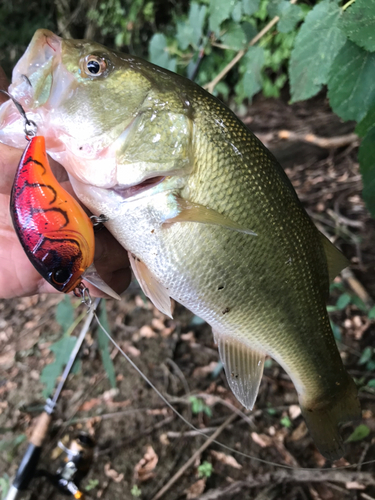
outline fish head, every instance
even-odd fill
[[[154,96],[150,96],[150,90],[155,87],[155,79],[161,78],[156,68],[132,56],[112,51],[97,43],[84,40],[65,40],[42,28],[36,32],[25,53],[14,68],[9,92],[24,108],[29,119],[34,120],[38,127],[38,134],[45,136],[48,153],[65,167],[69,173],[84,183],[105,188],[117,185],[133,185],[151,176],[146,166],[138,164],[132,171],[131,166],[124,170],[124,162],[119,161],[119,156],[123,155],[124,145],[135,121],[141,114],[157,105],[164,107],[166,102],[160,104]],[[11,145],[24,146],[23,120],[12,102],[9,101],[0,107],[0,140]],[[154,122],[154,136],[160,135],[160,127]],[[148,130],[153,121],[150,116]],[[145,126],[145,135],[150,133]],[[119,162],[122,170],[118,172]]]

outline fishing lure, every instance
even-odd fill
[[[10,209],[14,227],[17,235],[29,259],[38,272],[58,291],[66,293],[80,288],[81,281],[84,278],[114,298],[120,298],[99,276],[93,264],[95,244],[93,223],[78,202],[59,184],[52,171],[48,161],[45,145],[45,140],[43,136],[28,137],[29,142],[20,161],[11,192]]]

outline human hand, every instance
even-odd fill
[[[11,187],[13,183],[14,176],[22,154],[22,150],[13,148],[0,143],[0,298],[9,298],[47,292],[57,292],[48,282],[43,279],[30,262],[23,249],[13,228],[9,208]],[[122,292],[129,286],[131,275],[127,253],[106,229],[102,230],[95,234],[95,253],[94,264],[102,279],[114,290],[118,293]],[[49,158],[50,163],[56,177],[61,185],[72,194],[72,189],[65,171],[63,167]],[[0,88],[7,89],[7,81],[4,73],[0,67]],[[92,296],[105,296],[92,286],[88,285]],[[0,103],[7,99],[4,95],[0,93]]]

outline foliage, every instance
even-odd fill
[[[131,489],[131,495],[137,498],[141,496],[142,492],[140,488],[136,485],[133,485]]]
[[[205,413],[208,417],[212,417],[212,412],[210,407],[204,403],[204,401],[194,396],[190,396],[189,400],[191,404],[192,413],[194,414]]]
[[[98,342],[102,360],[103,366],[106,372],[112,388],[116,388],[116,381],[115,372],[112,360],[110,356],[109,349],[109,340],[107,336],[99,326],[97,332]],[[103,299],[100,308],[99,319],[102,325],[109,334],[110,332],[110,326],[109,326],[105,304],[107,303]]]
[[[213,470],[213,466],[210,462],[206,461],[202,462],[198,467],[198,475],[200,478],[204,477],[208,478],[211,477]]]
[[[370,430],[368,426],[364,424],[360,424],[355,428],[353,432],[346,440],[347,443],[352,442],[359,441],[365,438],[370,434]]]
[[[1,499],[3,500],[5,499],[11,483],[10,484],[10,479],[8,475],[9,474],[4,473],[2,477],[0,477],[0,487]]]

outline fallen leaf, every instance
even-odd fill
[[[301,410],[299,406],[300,405],[291,405],[289,408],[289,414],[292,420],[296,419],[297,418],[301,415]]]
[[[211,450],[211,455],[217,460],[224,464],[232,467],[238,469],[242,469],[242,465],[237,462],[235,458],[222,452],[214,451],[216,450]]]
[[[139,331],[140,337],[147,338],[153,338],[157,337],[157,335],[155,331],[149,325],[145,325],[141,327]]]
[[[196,498],[203,493],[206,485],[206,478],[202,478],[196,482],[191,485],[186,491],[186,496],[187,500],[190,500]]]
[[[192,376],[195,378],[204,378],[215,370],[218,364],[218,362],[212,361],[210,364],[205,366],[196,368],[193,372]]]
[[[155,475],[153,471],[158,463],[158,457],[154,450],[151,446],[148,446],[143,458],[136,465],[134,469],[134,474],[136,482],[143,482],[148,480],[154,477]]]
[[[136,357],[140,356],[141,352],[139,349],[138,349],[133,345],[128,342],[125,342],[120,345],[125,353],[131,356]]]
[[[292,433],[288,439],[291,441],[297,441],[303,438],[308,434],[308,430],[306,425],[304,421],[292,432]]]
[[[168,438],[167,433],[162,433],[159,438],[160,443],[164,445],[164,446],[168,446],[170,443],[169,439]]]
[[[181,340],[191,343],[195,343],[196,341],[195,336],[193,331],[189,331],[189,332],[180,335]]]
[[[108,462],[106,465],[105,463],[104,469],[105,475],[111,479],[115,482],[118,483],[122,481],[124,477],[124,475],[123,473],[119,473],[114,469],[112,469],[110,464]]]
[[[359,483],[355,481],[351,481],[353,482],[347,482],[345,485],[347,489],[355,489],[364,490],[366,487],[362,484]]]
[[[259,434],[255,432],[253,432],[252,431],[251,436],[254,442],[263,448],[271,446],[273,443],[273,441],[271,437],[265,434]]]
[[[154,317],[151,323],[153,328],[159,330],[163,330],[165,327],[164,323],[161,319],[157,318]]]

